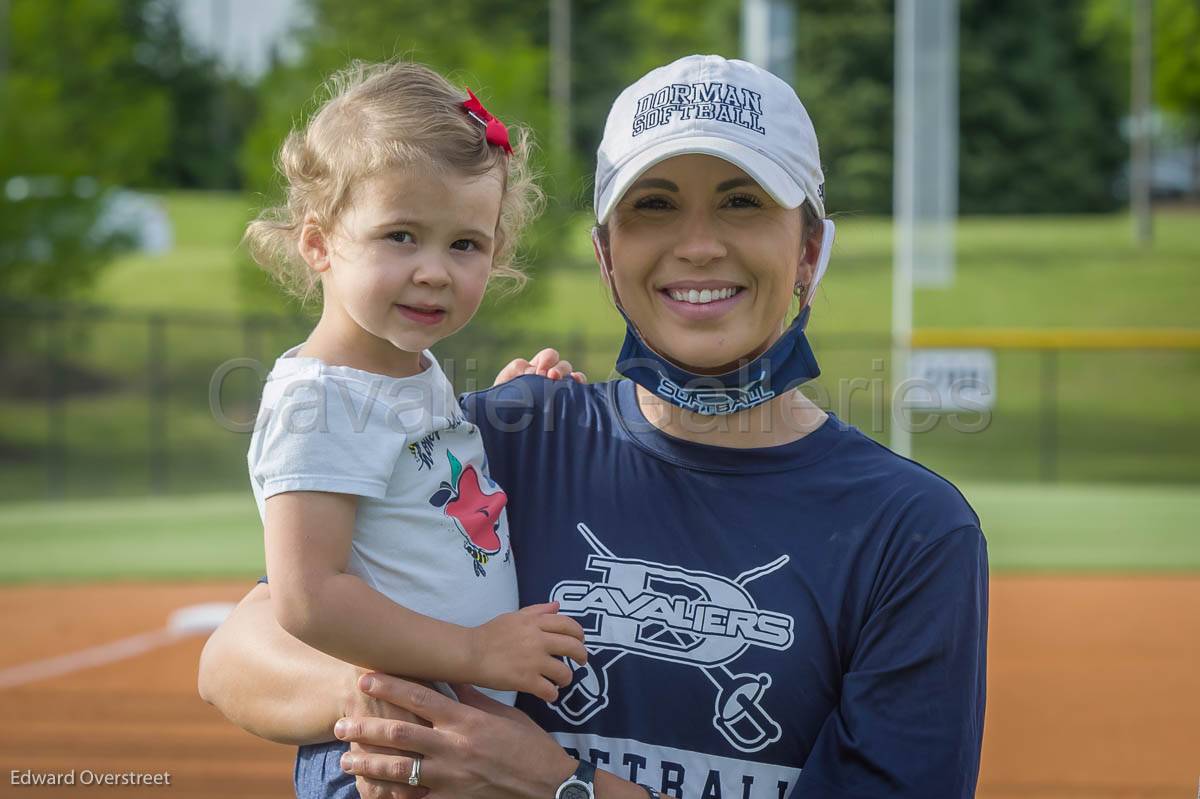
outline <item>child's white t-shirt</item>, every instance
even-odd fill
[[[478,427],[465,420],[451,385],[428,350],[421,357],[430,366],[416,376],[395,378],[297,356],[300,344],[281,355],[267,379],[248,454],[251,484],[259,512],[265,523],[265,499],[290,490],[354,494],[359,500],[347,570],[400,605],[434,618],[466,626],[477,626],[518,607],[516,574],[510,545],[505,493],[490,477]]]

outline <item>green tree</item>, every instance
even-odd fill
[[[140,60],[139,44],[147,41],[146,0],[59,0],[50,4],[36,0],[10,0],[8,72],[5,79],[6,111],[0,119],[0,174],[25,174],[86,175],[113,182],[140,184],[150,180],[153,164],[166,150],[170,99],[149,66]]]
[[[960,208],[964,213],[1054,213],[1107,211],[1117,206],[1114,184],[1126,151],[1119,135],[1123,99],[1115,83],[1117,67],[1104,50],[1081,35],[1085,8],[1082,2],[1043,3],[1038,0],[963,0],[960,42],[960,111],[961,115]]]
[[[105,184],[144,184],[152,180],[153,166],[167,149],[170,100],[141,56],[139,45],[147,40],[146,0],[61,0],[49,4],[38,0],[9,0],[7,68],[0,86],[0,255],[0,297],[61,297],[89,284],[119,241],[99,239],[95,228]]]
[[[1082,0],[1048,3],[1037,0],[962,0],[960,10],[960,64],[959,87],[960,129],[960,209],[965,213],[1094,211],[1114,207],[1112,187],[1123,153],[1118,134],[1121,102],[1114,81],[1115,66],[1098,47],[1081,36]],[[890,212],[892,192],[894,29],[892,3],[882,0],[803,0],[797,11],[798,66],[795,84],[820,134],[830,208],[838,211]]]
[[[1200,3],[1195,0],[1157,0],[1155,22],[1156,47],[1155,56],[1155,78],[1158,102],[1164,107],[1196,119],[1200,116]]]
[[[820,141],[823,169],[826,178],[827,206],[831,211],[884,213],[890,210],[892,194],[893,106],[893,27],[890,1],[885,0],[807,0],[798,5],[795,88],[813,120]]]
[[[1174,116],[1173,126],[1184,142],[1189,142],[1200,156],[1200,3],[1196,0],[1154,0],[1152,25],[1153,39],[1153,105]],[[1132,4],[1127,0],[1088,0],[1085,35],[1088,40],[1104,48],[1112,62],[1117,65],[1116,86],[1122,96],[1128,98],[1132,49]],[[1200,182],[1200,158],[1196,162],[1196,179]]]
[[[1161,108],[1187,116],[1200,116],[1200,3],[1195,0],[1153,0],[1154,78],[1154,100]],[[1086,10],[1084,35],[1087,40],[1105,47],[1109,58],[1117,67],[1120,91],[1127,95],[1132,47],[1132,3],[1128,0],[1089,0]]]
[[[155,183],[170,187],[204,189],[236,189],[242,186],[237,151],[256,115],[256,92],[242,78],[223,69],[215,55],[203,52],[190,45],[184,36],[175,0],[157,0],[148,7],[145,41],[139,43],[140,61],[152,71],[168,94],[170,107],[167,147],[153,169]]]

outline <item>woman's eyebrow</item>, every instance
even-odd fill
[[[660,178],[644,178],[634,183],[629,190],[633,190],[643,188],[655,188],[675,192],[679,192],[679,187],[674,183],[668,180]]]
[[[715,193],[721,193],[736,188],[747,186],[755,186],[755,181],[747,177],[738,177],[720,183],[716,188]]]

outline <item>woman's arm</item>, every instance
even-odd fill
[[[200,657],[198,685],[200,696],[223,713],[230,721],[254,734],[279,743],[297,745],[333,740],[333,724],[351,708],[365,713],[364,696],[357,688],[357,679],[365,670],[330,657],[294,638],[279,626],[272,611],[268,584],[256,585],[208,640]]]
[[[207,642],[200,658],[199,694],[234,723],[252,733],[280,743],[298,745],[333,740],[335,723],[341,718],[353,719],[355,732],[339,736],[354,743],[351,754],[360,792],[365,797],[410,797],[404,781],[411,772],[411,757],[398,750],[417,750],[408,725],[399,736],[390,725],[397,719],[417,720],[408,708],[443,720],[438,742],[448,742],[448,748],[436,747],[437,755],[426,754],[429,768],[425,771],[456,796],[520,796],[549,799],[576,764],[554,740],[518,711],[491,701],[466,687],[458,687],[462,706],[423,686],[379,673],[372,676],[374,687],[367,693],[358,689],[363,670],[330,657],[293,638],[278,625],[271,610],[268,585],[261,584],[252,589]],[[607,772],[596,773],[597,799],[645,799],[646,791]]]
[[[893,799],[924,799],[928,797],[971,797],[975,795],[984,727],[988,590],[987,544],[979,527],[967,526],[929,540],[903,565],[891,570],[879,583],[877,603],[865,620],[842,682],[840,698],[817,735],[789,799],[831,799],[850,796],[887,796]]]

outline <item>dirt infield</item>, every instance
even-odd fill
[[[1192,797],[1200,779],[1200,577],[1089,577],[999,576],[992,580],[987,729],[979,796],[988,799],[1015,797]],[[232,727],[195,695],[196,664],[202,641],[194,636],[112,664],[0,690],[0,797],[289,797],[292,749],[260,741]],[[0,670],[163,627],[171,610],[201,602],[237,600],[249,584],[226,584],[0,587]],[[171,773],[170,787],[29,787],[11,784],[12,770],[39,772],[161,772]]]

